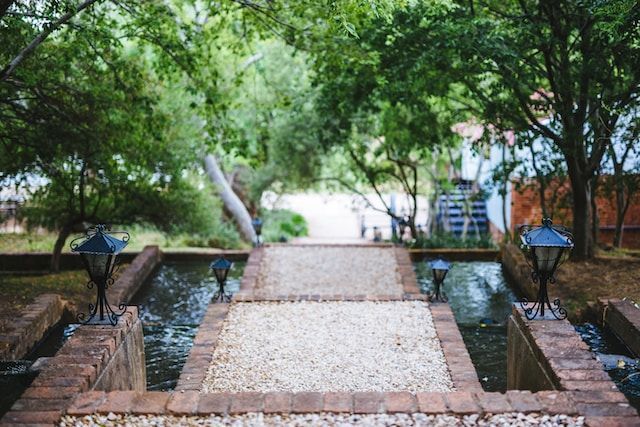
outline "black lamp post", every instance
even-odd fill
[[[128,232],[118,231],[108,233],[105,225],[100,224],[89,228],[84,236],[74,239],[70,244],[72,252],[80,254],[90,278],[87,286],[90,290],[95,286],[97,290],[96,304],[89,304],[89,312],[88,319],[84,312],[77,315],[78,322],[89,324],[107,324],[116,325],[119,317],[123,315],[127,308],[126,304],[119,304],[117,313],[109,304],[106,297],[106,291],[114,282],[112,276],[115,271],[117,255],[127,246],[130,236]],[[120,234],[120,238],[113,235]]]
[[[520,232],[522,243],[521,247],[532,269],[532,278],[535,283],[539,283],[539,291],[536,301],[532,303],[526,300],[521,302],[521,306],[524,310],[527,319],[532,320],[539,314],[544,318],[546,306],[557,320],[567,318],[567,310],[560,305],[560,299],[555,299],[552,306],[549,299],[547,288],[547,283],[555,283],[555,272],[560,264],[567,259],[574,245],[572,235],[566,228],[559,226],[553,226],[551,219],[547,218],[542,221],[542,227],[522,226]]]
[[[255,246],[257,247],[261,246],[262,242],[261,235],[262,230],[263,222],[259,217],[257,217],[252,220],[252,225],[256,234],[256,239]]]
[[[231,296],[225,293],[224,289],[227,277],[229,271],[233,265],[233,263],[223,257],[217,259],[210,264],[210,268],[214,273],[219,286],[218,290],[213,296],[213,301],[217,301],[224,302],[225,300],[230,303]]]
[[[448,300],[444,291],[441,291],[441,286],[447,274],[451,267],[451,263],[441,258],[439,258],[429,262],[433,275],[433,279],[435,286],[435,292],[429,297],[430,301],[436,301],[447,302]]]

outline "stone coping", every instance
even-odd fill
[[[444,354],[455,389],[459,391],[483,391],[482,387],[479,381],[478,376],[460,332],[449,304],[443,303],[433,303],[429,306],[438,338]]]
[[[557,390],[588,391],[604,391],[609,392],[608,396],[617,396],[616,399],[627,401],[625,396],[619,391],[610,377],[568,320],[544,319],[527,320],[522,309],[519,305],[514,304],[512,310],[512,316],[525,334],[537,359]]]
[[[78,395],[68,408],[65,414],[78,417],[98,413],[164,415],[186,416],[191,415],[231,415],[249,413],[349,413],[353,414],[402,413],[449,414],[453,415],[516,413],[560,414],[586,416],[587,424],[594,426],[614,425],[631,426],[640,423],[636,411],[625,401],[609,400],[600,392],[568,392],[546,391],[534,393],[527,391],[509,391],[505,393],[460,391],[447,393],[371,392],[348,393],[342,392],[319,393],[315,392],[293,393],[281,392],[213,393],[203,394],[195,391],[171,392],[144,392],[118,391],[109,393],[93,391]]]
[[[601,314],[599,320],[611,330],[635,355],[636,357],[640,357],[640,309],[629,301],[623,299],[611,298],[600,298],[598,302]]]
[[[501,251],[497,249],[466,249],[444,248],[431,248],[429,249],[408,249],[411,260],[415,262],[438,257],[443,257],[450,261],[499,261],[501,258]]]
[[[108,325],[81,325],[57,353],[41,365],[39,373],[30,386],[13,405],[0,421],[0,425],[16,423],[36,424],[41,423],[51,424],[57,421],[74,398],[81,393],[90,390],[104,371],[112,357],[123,343],[127,334],[132,328],[135,322],[139,322],[137,307],[131,305],[115,327]]]
[[[62,317],[65,311],[65,302],[59,295],[46,293],[37,296],[33,302],[29,304],[21,311],[20,315],[10,320],[9,322],[10,329],[0,336],[0,360],[15,360],[23,358],[47,333],[51,327],[58,323]]]

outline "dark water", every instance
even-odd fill
[[[507,366],[507,334],[506,321],[511,312],[511,304],[517,300],[516,294],[510,289],[502,272],[501,264],[496,262],[459,262],[453,264],[444,282],[443,288],[448,298],[464,341],[485,391],[505,391],[507,384],[506,374]],[[423,292],[432,291],[433,287],[431,269],[423,262],[414,264],[419,284]]]
[[[589,323],[574,326],[576,330],[603,364],[606,370],[619,389],[636,409],[640,410],[640,360],[634,359],[632,354],[617,338],[611,331],[606,328],[602,328],[597,325]]]
[[[148,390],[164,391],[173,389],[188,355],[199,325],[210,301],[218,286],[206,262],[188,263],[164,264],[133,298],[130,304],[140,305],[143,324],[146,357],[147,385]],[[235,263],[229,274],[226,287],[227,293],[234,293],[238,291],[245,263]]]

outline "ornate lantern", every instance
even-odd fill
[[[116,270],[116,257],[127,245],[130,237],[129,233],[122,231],[115,231],[108,234],[106,225],[101,224],[89,228],[84,236],[74,239],[70,244],[72,252],[80,254],[90,278],[87,286],[90,290],[95,286],[97,290],[96,304],[89,304],[89,314],[88,319],[84,313],[79,313],[77,317],[81,323],[96,324],[104,324],[109,323],[114,326],[118,323],[118,319],[126,310],[126,304],[119,304],[117,313],[109,304],[106,295],[106,291],[113,283],[112,277]],[[122,237],[115,237],[116,233]]]
[[[434,284],[435,284],[435,291],[430,297],[430,301],[437,301],[446,302],[448,300],[444,291],[441,291],[441,286],[447,274],[451,267],[451,263],[441,258],[439,258],[429,262],[430,267],[432,271]]]
[[[213,301],[218,301],[223,302],[226,300],[228,303],[231,299],[231,296],[225,293],[224,289],[227,277],[229,271],[232,267],[233,263],[223,257],[217,259],[210,264],[210,268],[214,273],[219,286],[218,290],[213,297]]]
[[[572,234],[565,227],[552,225],[551,219],[547,218],[542,221],[542,227],[523,226],[520,231],[520,235],[522,243],[521,247],[526,256],[528,262],[532,269],[532,280],[540,285],[536,301],[532,303],[526,300],[522,301],[520,306],[524,309],[526,317],[530,320],[534,319],[539,313],[541,317],[545,317],[545,306],[549,309],[555,318],[561,320],[567,317],[566,309],[561,306],[559,299],[555,299],[552,305],[549,299],[547,287],[547,283],[555,283],[555,273],[558,267],[569,257],[571,249],[574,247]]]

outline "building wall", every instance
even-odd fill
[[[525,182],[512,183],[511,194],[511,226],[513,231],[517,231],[519,226],[525,224],[540,224],[542,217],[542,209],[540,203],[538,188],[534,181],[529,180]],[[556,224],[562,224],[570,227],[572,222],[572,215],[569,185],[567,181],[563,183],[554,182],[545,194],[548,201],[555,198],[555,209],[550,214]],[[601,195],[596,200],[600,225],[598,243],[611,246],[614,236],[616,212],[614,195],[609,196]],[[637,195],[632,202],[625,217],[622,246],[626,248],[640,248],[640,195]],[[603,177],[604,181],[609,177]]]

